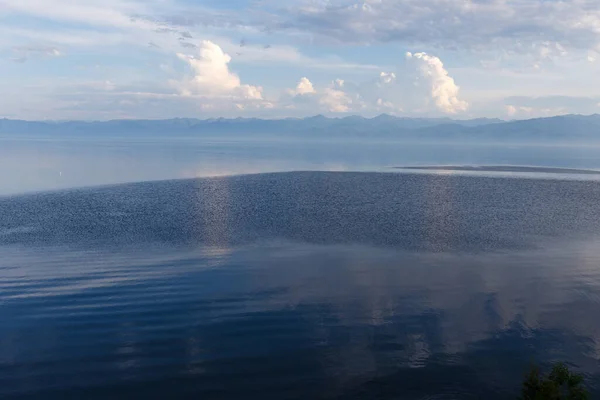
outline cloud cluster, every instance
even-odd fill
[[[413,54],[407,52],[406,57],[409,66],[397,72],[389,72],[383,71],[375,78],[367,82],[357,83],[347,82],[339,78],[320,90],[316,88],[310,80],[305,77],[300,80],[295,88],[286,92],[293,98],[294,107],[303,106],[304,108],[311,107],[322,112],[336,113],[363,112],[371,113],[378,112],[400,113],[405,111],[416,114],[457,114],[467,111],[469,104],[459,97],[459,88],[444,66],[441,60],[437,57],[422,52]]]
[[[256,22],[271,30],[305,33],[340,42],[359,44],[398,42],[411,46],[425,46],[431,48],[455,50],[460,48],[475,51],[488,51],[493,48],[511,52],[538,53],[542,58],[574,49],[598,48],[600,41],[600,2],[581,0],[548,1],[544,0],[407,0],[400,1],[380,0],[333,0],[311,1],[298,0]]]
[[[189,115],[189,110],[196,110],[201,115],[263,114],[268,111],[270,116],[329,114],[377,114],[383,112],[398,114],[403,112],[422,115],[456,114],[467,110],[467,103],[458,97],[459,89],[439,58],[423,53],[412,54],[406,68],[375,73],[371,80],[360,82],[342,79],[345,69],[338,70],[340,77],[328,83],[316,85],[307,77],[302,77],[292,89],[284,90],[275,88],[266,94],[262,86],[245,83],[230,67],[233,58],[218,44],[209,40],[198,40],[188,52],[170,53],[170,57],[179,61],[179,67],[187,66],[186,72],[181,73],[181,68],[162,65],[156,68],[171,78],[160,82],[145,82],[129,86],[121,82],[83,87],[78,88],[75,92],[61,97],[66,104],[75,104],[82,96],[87,98],[78,101],[78,110],[82,107],[95,108],[104,112],[112,107],[135,109],[143,104],[155,110],[161,102],[168,109],[167,103]],[[23,52],[57,55],[62,54],[54,47],[22,47]],[[404,61],[399,55],[398,62]]]
[[[558,96],[532,97],[518,96],[514,96],[503,99],[503,101],[507,117],[513,118],[529,118],[546,117],[556,115],[575,113],[592,114],[600,113],[600,99],[597,97],[580,97]]]

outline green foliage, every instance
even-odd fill
[[[538,367],[533,366],[527,375],[523,383],[522,390],[521,400],[585,400],[589,399],[589,395],[583,386],[583,377],[570,371],[566,365],[562,363],[557,363],[548,376],[543,376]]]

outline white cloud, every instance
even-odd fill
[[[517,118],[521,119],[526,118],[546,117],[554,115],[566,114],[566,110],[563,108],[538,108],[527,106],[521,106],[508,105],[506,108],[508,116],[512,118]]]
[[[351,98],[343,91],[335,88],[335,84],[333,84],[332,87],[326,88],[323,93],[320,99],[320,104],[328,111],[334,113],[345,113],[350,111],[353,103]]]
[[[289,91],[289,93],[293,95],[294,96],[298,95],[315,94],[316,92],[312,83],[308,78],[304,77],[298,82],[298,83],[295,89]]]
[[[512,117],[516,115],[518,111],[517,107],[516,107],[512,105],[508,105],[505,107],[508,116]]]
[[[406,55],[407,59],[415,61],[421,76],[428,83],[431,93],[431,97],[434,101],[438,109],[445,113],[452,114],[468,110],[468,103],[458,98],[459,88],[455,83],[454,79],[450,77],[441,60],[437,57],[429,55],[426,53],[418,53],[414,54],[408,53]]]
[[[294,89],[286,90],[287,95],[282,98],[283,107],[303,111],[307,113],[317,113],[321,112],[334,113],[345,113],[351,111],[353,106],[353,100],[344,90],[345,81],[338,78],[322,89],[316,89],[311,81],[307,77],[302,77]]]
[[[223,52],[219,46],[212,42],[204,40],[200,43],[197,54],[193,56],[178,53],[178,57],[188,63],[191,69],[194,74],[191,78],[175,83],[183,95],[197,95],[209,98],[212,97],[231,97],[246,100],[262,100],[262,88],[257,86],[242,84],[238,75],[230,71],[228,65],[232,58],[227,54]]]
[[[381,86],[382,85],[388,85],[394,83],[396,80],[396,74],[392,72],[381,72],[380,75],[378,84]]]
[[[386,101],[380,98],[378,98],[376,102],[378,109],[386,111],[392,111],[392,112],[396,111],[397,107],[391,102],[390,101]],[[398,111],[402,111],[401,107]]]
[[[522,96],[514,96],[503,99],[506,114],[511,117],[518,118],[522,118],[545,117],[555,115],[560,115],[574,113],[592,114],[598,112],[598,97],[584,97],[552,96],[530,97]]]

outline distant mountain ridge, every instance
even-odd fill
[[[304,118],[269,119],[247,118],[227,119],[223,118],[209,119],[179,118],[160,120],[118,120],[87,122],[83,121],[32,121],[0,119],[0,134],[7,135],[32,134],[39,135],[52,134],[75,135],[83,134],[94,135],[110,135],[114,134],[137,135],[222,135],[226,134],[301,135],[313,137],[374,137],[424,141],[456,140],[475,141],[555,141],[559,140],[600,141],[600,115],[568,115],[545,118],[511,121],[483,118],[467,120],[453,120],[449,118],[406,118],[382,114],[373,118],[350,116],[339,118],[331,118],[320,115]]]

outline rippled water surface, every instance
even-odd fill
[[[160,398],[263,399],[308,398],[497,399],[516,398],[523,374],[532,360],[544,365],[560,359],[585,374],[591,393],[600,397],[600,192],[600,182],[394,173],[305,172],[268,174],[132,184],[0,198],[0,399]]]

